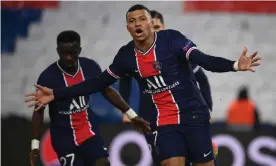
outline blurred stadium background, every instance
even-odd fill
[[[71,29],[80,33],[82,37],[82,44],[83,50],[81,56],[92,58],[104,69],[110,64],[118,49],[132,39],[125,28],[125,13],[130,6],[136,3],[142,3],[150,9],[155,9],[163,14],[167,28],[177,29],[195,42],[201,50],[212,55],[224,57],[235,60],[240,55],[243,46],[248,46],[250,52],[257,50],[263,58],[262,65],[258,68],[256,73],[235,73],[217,74],[206,72],[210,81],[214,105],[212,117],[212,130],[215,142],[220,146],[218,159],[222,166],[251,166],[255,165],[266,166],[276,166],[276,71],[276,2],[257,1],[253,2],[218,1],[202,2],[193,1],[177,2],[164,1],[160,2],[114,2],[102,2],[28,1],[1,1],[1,87],[2,91],[1,104],[1,135],[2,139],[1,150],[2,166],[28,166],[28,155],[30,150],[31,130],[31,120],[32,110],[27,108],[23,100],[23,94],[34,90],[33,86],[42,70],[58,58],[56,51],[56,35],[63,30]],[[228,128],[226,123],[228,107],[236,97],[238,89],[243,85],[248,85],[250,92],[250,97],[258,106],[261,125],[258,130],[254,129],[243,131],[237,131]],[[103,98],[99,94],[95,94],[91,104],[99,118],[102,134],[109,147],[118,136],[128,130],[133,130],[130,126],[122,124],[121,114]],[[137,145],[131,144],[122,149],[121,158],[127,165],[135,165],[143,156]],[[42,161],[39,165],[58,165],[46,136],[42,150]],[[138,88],[134,80],[130,105],[137,110],[139,101]],[[45,111],[45,133],[47,130],[49,121],[47,111]],[[112,85],[117,88],[118,84]]]

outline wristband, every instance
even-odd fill
[[[238,63],[238,61],[236,61],[233,66],[234,70],[237,71],[239,70]]]
[[[138,116],[135,111],[131,108],[129,110],[124,113],[128,116],[129,119],[132,119]]]
[[[38,149],[39,149],[39,145],[40,141],[36,139],[33,139],[31,142],[31,150]]]

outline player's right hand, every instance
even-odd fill
[[[30,160],[30,166],[35,166],[35,162],[36,163],[39,156],[39,150],[38,149],[34,149],[30,152],[29,156]]]
[[[151,131],[150,124],[150,123],[138,116],[134,117],[136,118],[131,119],[131,122],[132,124],[135,128],[136,129],[141,132],[149,132]]]
[[[27,106],[30,107],[36,106],[35,112],[36,111],[40,109],[54,100],[54,94],[52,89],[39,85],[34,85],[37,89],[38,90],[34,93],[30,93],[25,95],[25,102],[33,102]]]

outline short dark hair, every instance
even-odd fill
[[[138,4],[134,5],[128,9],[127,13],[126,14],[126,21],[127,19],[127,15],[130,11],[131,12],[138,10],[146,10],[150,15],[150,10],[148,8],[141,4]]]
[[[79,45],[81,41],[80,36],[78,33],[72,30],[65,30],[67,31],[62,31],[57,37],[57,45],[58,43],[62,43],[77,42]]]
[[[150,13],[152,18],[156,18],[160,20],[160,21],[163,25],[164,23],[163,15],[159,12],[155,10],[151,10]]]

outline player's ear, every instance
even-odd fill
[[[129,33],[130,33],[130,30],[128,24],[126,24],[126,27]]]

